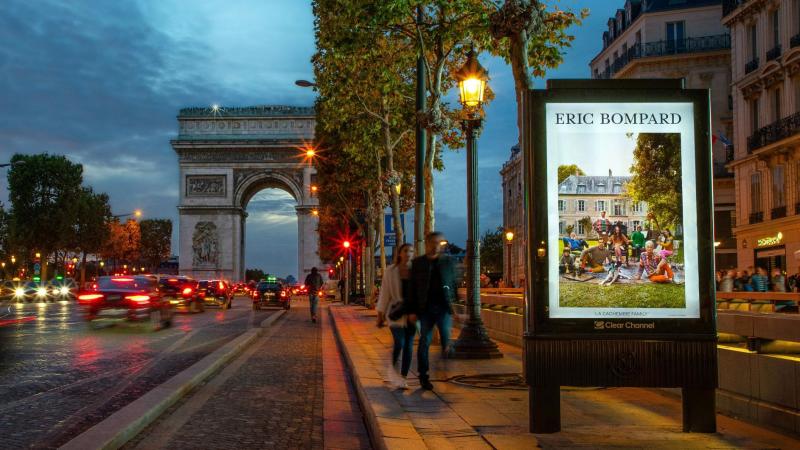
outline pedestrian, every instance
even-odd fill
[[[631,244],[633,251],[633,256],[635,261],[638,261],[641,253],[644,248],[645,242],[645,236],[642,232],[642,227],[638,226],[632,234],[631,237]]]
[[[718,290],[721,292],[733,292],[736,273],[734,269],[729,269],[725,274],[720,281]]]
[[[411,270],[411,288],[406,303],[406,310],[409,320],[420,323],[420,337],[417,351],[419,380],[422,388],[426,390],[432,390],[433,386],[429,378],[429,350],[434,326],[438,327],[442,349],[442,358],[448,358],[450,349],[449,344],[453,313],[451,305],[456,292],[455,267],[452,258],[443,253],[444,234],[440,232],[434,231],[425,236],[425,255],[418,256],[413,260]]]
[[[316,267],[312,267],[311,272],[306,277],[304,283],[308,290],[311,319],[314,324],[317,320],[317,311],[319,299],[319,292],[322,287],[324,282]]]
[[[787,292],[785,277],[782,272],[780,268],[777,267],[772,270],[771,284],[772,292]]]
[[[758,267],[755,274],[750,277],[750,284],[752,287],[752,291],[757,292],[767,292],[768,288],[768,279],[766,275],[766,271],[763,267]]]
[[[669,283],[673,282],[674,274],[666,258],[660,253],[654,251],[656,244],[652,241],[647,241],[645,245],[645,250],[640,257],[640,261],[635,278],[636,280],[640,280],[643,273],[652,283]]]
[[[574,259],[570,252],[569,248],[565,247],[562,252],[562,255],[559,261],[559,273],[561,274],[572,273],[574,269]]]
[[[393,337],[393,344],[391,364],[387,371],[388,379],[397,389],[408,389],[407,377],[411,364],[414,340],[417,330],[417,324],[410,322],[404,310],[405,302],[411,288],[411,263],[414,251],[412,245],[405,243],[396,251],[393,264],[386,268],[382,281],[376,309],[378,314],[378,327],[384,327],[387,323]],[[399,371],[397,367],[398,359],[401,363]]]
[[[625,260],[626,266],[629,266],[629,260],[627,254],[627,247],[630,241],[629,240],[622,231],[621,225],[615,225],[610,240],[613,251],[616,257],[616,261],[621,264],[623,253],[625,256]]]
[[[609,233],[611,230],[611,222],[606,216],[606,211],[601,211],[600,216],[595,220],[593,224],[593,228],[598,235],[599,236]]]
[[[793,275],[789,277],[787,281],[788,283],[788,287],[790,292],[796,292],[800,291],[800,266],[799,266],[796,274]]]
[[[610,252],[606,244],[607,237],[605,235],[601,235],[598,244],[582,251],[579,258],[579,273],[582,274],[587,270],[593,273],[599,273],[605,271],[603,265],[610,254]]]

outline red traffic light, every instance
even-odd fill
[[[350,245],[350,241],[345,240],[342,245],[345,249],[349,249],[351,244]]]

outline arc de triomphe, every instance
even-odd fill
[[[298,220],[298,277],[301,281],[313,266],[320,266],[318,251],[317,219],[312,213],[318,204],[317,198],[312,195],[311,188],[316,171],[305,157],[304,147],[313,142],[315,121],[313,108],[284,106],[256,106],[236,108],[184,108],[178,115],[179,135],[170,143],[178,156],[180,170],[179,237],[179,273],[201,278],[220,278],[243,281],[245,269],[245,239],[246,205],[255,194],[265,188],[281,188],[295,197]]]

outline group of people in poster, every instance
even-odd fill
[[[628,235],[628,226],[620,221],[612,222],[603,210],[592,225],[592,230],[597,236],[597,241],[593,246],[583,239],[579,239],[574,232],[563,238],[563,249],[559,264],[559,273],[570,279],[583,282],[586,273],[596,274],[609,273],[601,284],[611,284],[623,278],[640,281],[643,277],[653,283],[670,283],[676,281],[670,258],[675,252],[674,237],[669,229],[663,229],[658,232],[638,226]],[[623,266],[636,271],[626,273],[622,270]]]

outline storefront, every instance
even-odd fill
[[[800,219],[800,215],[782,220],[751,227],[741,227],[737,230],[739,269],[748,269],[761,267],[770,272],[776,267],[787,273],[796,273],[800,264]]]

